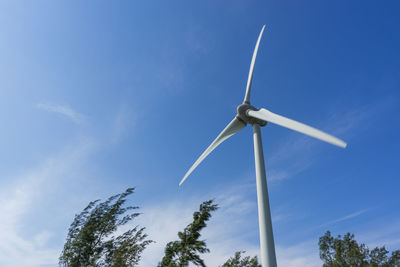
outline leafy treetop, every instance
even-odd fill
[[[342,237],[339,234],[337,238],[331,236],[330,231],[327,231],[324,236],[319,238],[320,258],[324,261],[323,267],[350,267],[354,266],[365,267],[400,267],[400,250],[393,251],[390,257],[388,255],[389,251],[384,247],[377,247],[371,250],[363,243],[359,244],[356,241],[353,234],[348,233]]]
[[[98,266],[127,267],[136,266],[139,262],[142,251],[153,241],[149,240],[145,240],[147,236],[144,232],[144,228],[133,227],[120,235],[115,235],[120,226],[125,225],[140,214],[134,211],[139,207],[133,206],[123,207],[126,201],[128,196],[134,192],[134,188],[129,188],[123,193],[112,196],[102,203],[98,200],[90,202],[88,205],[80,214],[76,215],[74,220],[70,226],[65,245],[59,259],[59,266],[77,267],[86,266],[96,267]]]
[[[205,267],[206,266],[203,260],[201,259],[199,254],[207,253],[209,251],[204,240],[199,240],[201,235],[200,232],[203,228],[207,226],[206,222],[210,219],[212,210],[213,211],[217,210],[219,205],[213,204],[213,200],[203,202],[200,206],[199,211],[194,212],[193,217],[193,222],[186,226],[183,232],[178,233],[179,240],[170,242],[167,245],[165,249],[165,254],[158,266],[159,267],[188,267],[190,262],[198,266]]]
[[[258,262],[257,256],[255,256],[252,258],[249,257],[251,256],[247,256],[243,258],[240,257],[242,256],[241,254],[246,252],[243,251],[237,251],[234,256],[227,260],[221,267],[262,267]]]

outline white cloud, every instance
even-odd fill
[[[103,186],[101,182],[91,180],[87,173],[90,156],[97,146],[92,138],[83,138],[73,141],[58,152],[51,156],[47,157],[44,161],[24,172],[4,177],[0,181],[0,233],[0,267],[17,267],[50,265],[57,266],[58,258],[62,249],[62,242],[75,213],[80,211],[89,201],[108,194],[113,185]],[[83,115],[65,106],[46,104],[36,104],[37,108],[47,111],[62,114],[78,124],[83,123],[85,119]],[[123,108],[116,116],[111,129],[112,142],[117,142],[127,130],[128,121],[127,110]]]
[[[319,258],[319,254],[317,245],[317,242],[313,240],[306,242],[302,243],[291,246],[282,246],[278,245],[276,248],[278,265],[288,267],[319,267],[323,264]]]
[[[46,245],[49,240],[53,235],[54,234],[48,231],[44,230],[35,235],[33,239],[36,246],[38,247],[42,247]]]
[[[58,206],[67,193],[63,189],[69,181],[71,175],[75,174],[86,155],[91,148],[91,144],[85,141],[80,143],[75,147],[69,148],[58,155],[47,159],[40,166],[15,177],[8,177],[1,186],[0,193],[0,229],[0,266],[11,267],[39,266],[45,264],[51,264],[56,265],[61,248],[49,244],[49,241],[55,234],[60,235],[60,233],[54,233],[46,229],[46,225],[45,221],[51,223],[51,217],[55,218],[57,214],[46,214],[50,218],[40,218],[44,221],[35,229],[30,229],[31,223],[29,215],[40,213],[47,213],[42,203],[49,202],[53,205]],[[60,209],[58,213],[66,212],[66,210]]]
[[[85,120],[85,116],[75,111],[71,108],[70,107],[61,105],[44,103],[39,103],[35,106],[38,108],[46,111],[51,112],[57,113],[65,116],[72,120],[74,123],[78,124],[82,124]]]
[[[156,266],[163,256],[164,249],[167,243],[177,239],[177,233],[183,229],[191,220],[192,213],[197,207],[191,203],[187,202],[183,204],[174,201],[170,201],[153,207],[144,207],[141,211],[144,213],[135,221],[146,227],[146,233],[150,236],[148,237],[156,242],[151,244],[150,244],[143,254],[139,266],[147,267],[148,266]]]

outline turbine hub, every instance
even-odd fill
[[[257,111],[258,109],[249,104],[245,103],[243,103],[237,107],[237,116],[236,116],[238,119],[246,124],[248,123],[251,124],[257,124],[261,126],[261,127],[266,125],[267,123],[266,121],[251,117],[247,115],[248,110],[253,110]]]

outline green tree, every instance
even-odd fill
[[[212,210],[213,211],[217,210],[219,205],[213,204],[213,200],[203,202],[200,206],[199,211],[194,212],[193,217],[193,222],[186,226],[183,232],[178,233],[179,240],[170,242],[166,245],[165,254],[158,266],[159,267],[184,267],[189,266],[189,263],[193,263],[197,266],[205,267],[204,261],[200,258],[200,254],[208,253],[209,251],[204,240],[199,240],[201,235],[200,232],[203,228],[207,226],[206,222],[210,219]]]
[[[124,207],[127,197],[134,192],[134,188],[129,188],[123,193],[115,195],[102,202],[98,200],[89,203],[88,205],[80,214],[76,215],[70,227],[64,247],[59,259],[59,266],[78,267],[86,266],[97,267],[103,266],[112,267],[125,267],[136,266],[140,259],[141,254],[148,244],[154,241],[146,240],[147,236],[144,232],[144,228],[134,227],[125,232],[120,235],[115,235],[120,226],[125,225],[140,214],[134,211],[139,208],[132,206]]]
[[[240,252],[236,252],[234,256],[228,259],[221,267],[261,267],[261,266],[258,262],[257,256],[255,256],[252,258],[249,257],[251,256],[247,256],[243,258],[242,257],[242,253],[246,253],[243,251],[238,251]]]
[[[321,260],[324,262],[323,267],[396,267],[400,267],[400,250],[397,250],[392,253],[391,257],[388,256],[389,251],[384,247],[377,247],[370,251],[368,247],[363,243],[359,244],[354,238],[353,234],[348,233],[342,237],[339,234],[338,237],[332,237],[330,231],[327,231],[324,236],[320,237],[319,241],[320,255]]]

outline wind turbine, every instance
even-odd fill
[[[219,145],[224,141],[244,128],[247,124],[251,124],[253,128],[254,149],[258,206],[260,240],[261,262],[263,267],[277,267],[269,201],[262,144],[260,126],[265,126],[268,122],[279,125],[310,136],[340,147],[345,148],[347,144],[343,141],[333,136],[312,127],[274,113],[264,108],[258,109],[250,104],[250,97],[253,73],[256,57],[260,42],[265,26],[265,24],[261,30],[254,50],[250,67],[244,100],[237,108],[237,115],[225,128],[195,162],[187,172],[179,184],[180,186],[199,164]]]

